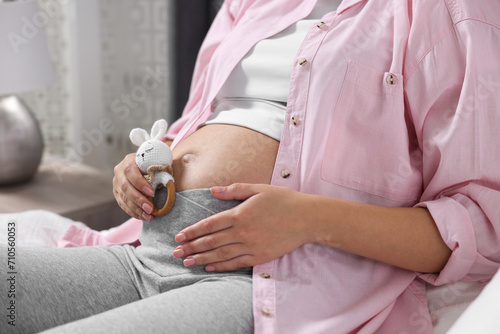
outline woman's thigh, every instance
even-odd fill
[[[116,333],[180,333],[184,334],[215,333],[226,333],[230,334],[247,333],[253,333],[252,296],[252,285],[250,276],[233,276],[231,277],[209,278],[193,284],[138,301],[68,324],[47,331],[43,334],[76,333],[101,333],[105,334]]]
[[[33,333],[84,318],[139,300],[140,296],[129,274],[115,254],[104,247],[88,247],[59,249],[55,248],[27,248],[17,247],[14,255],[8,263],[8,248],[0,245],[0,303],[2,311],[0,325],[0,333]]]

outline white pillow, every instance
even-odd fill
[[[445,334],[466,309],[477,297],[481,292],[487,283],[475,282],[456,282],[440,286],[433,286],[427,283],[427,295],[428,305],[434,329],[434,334]]]
[[[458,319],[447,333],[449,334],[468,334],[472,333],[491,334],[496,334],[500,333],[500,270],[486,286],[479,296],[478,296]]]

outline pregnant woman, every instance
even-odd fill
[[[22,260],[20,309],[25,310],[19,324],[26,332],[52,328],[48,333],[87,332],[258,333],[433,333],[432,324],[426,302],[425,282],[438,285],[461,280],[487,280],[500,267],[500,213],[500,153],[498,131],[500,126],[496,55],[500,53],[500,18],[500,3],[494,1],[436,0],[421,1],[379,0],[272,0],[229,0],[224,3],[199,53],[189,100],[183,115],[166,134],[174,153],[173,166],[177,196],[172,212],[163,217],[151,217],[153,188],[142,178],[131,153],[115,168],[114,191],[118,203],[130,216],[144,220],[140,246],[89,247],[70,249],[18,250]]]

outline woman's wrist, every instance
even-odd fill
[[[343,215],[343,209],[340,202],[337,199],[324,196],[307,194],[301,194],[304,196],[301,200],[301,216],[303,236],[303,243],[316,243],[328,245],[334,247],[338,246],[340,241],[335,226],[338,220]]]

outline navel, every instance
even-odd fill
[[[182,158],[182,162],[185,163],[189,163],[192,159],[192,154],[185,154]]]

